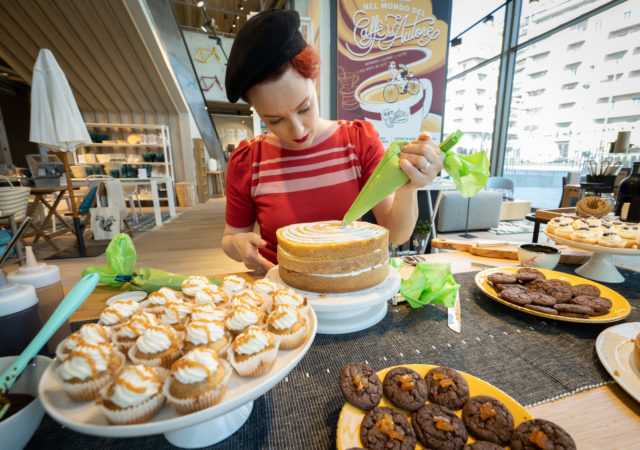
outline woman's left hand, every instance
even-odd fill
[[[403,147],[399,156],[400,160],[400,166],[411,180],[403,188],[416,189],[422,187],[432,182],[433,180],[442,169],[444,156],[437,144],[432,141],[428,133],[421,133],[417,140],[415,140]]]

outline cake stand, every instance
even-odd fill
[[[611,283],[622,283],[625,279],[613,263],[612,259],[612,255],[640,256],[640,250],[631,248],[617,248],[585,243],[563,238],[546,232],[544,233],[551,239],[557,243],[584,250],[591,251],[592,255],[586,263],[576,269],[575,272],[586,278],[602,282]]]
[[[388,307],[388,301],[399,291],[401,280],[400,273],[394,268],[390,266],[388,276],[383,282],[371,288],[345,293],[319,293],[306,291],[291,287],[284,283],[279,275],[278,266],[274,266],[267,274],[267,278],[276,283],[287,286],[305,296],[318,317],[318,334],[346,334],[366,329],[380,322],[386,315]]]
[[[39,384],[38,395],[46,411],[54,420],[77,432],[97,436],[115,438],[148,436],[163,433],[166,439],[175,446],[183,448],[197,448],[210,446],[222,441],[237,431],[250,416],[254,401],[266,393],[290,373],[310,348],[317,330],[317,318],[313,311],[309,310],[310,331],[305,344],[297,349],[280,351],[274,366],[268,374],[255,378],[241,377],[234,373],[231,377],[226,394],[219,404],[201,411],[181,416],[177,414],[171,406],[167,404],[150,422],[134,425],[109,425],[94,402],[74,402],[63,392],[60,380],[54,371],[60,364],[54,363],[49,366],[43,375]]]

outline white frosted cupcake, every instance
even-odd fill
[[[567,239],[571,239],[574,229],[571,225],[560,225],[554,230],[554,234],[560,237]]]
[[[223,321],[192,320],[185,326],[185,332],[184,351],[187,352],[197,347],[202,346],[215,350],[218,356],[225,356],[232,339],[231,335],[225,329]]]
[[[279,337],[281,349],[291,349],[296,348],[303,344],[308,333],[307,322],[301,311],[293,307],[278,306],[270,313],[266,321],[268,330]]]
[[[62,381],[63,390],[75,401],[84,401],[93,400],[97,398],[101,389],[110,383],[113,377],[124,367],[125,357],[110,344],[93,345],[81,342],[70,354],[66,361],[56,369]]]
[[[589,229],[597,241],[601,237],[605,231],[605,229],[601,224],[600,226],[596,225],[589,225]]]
[[[263,327],[255,326],[251,326],[235,338],[228,353],[230,363],[240,376],[259,376],[267,373],[271,368],[275,362],[279,346],[279,339],[272,333]]]
[[[161,312],[161,307],[171,303],[179,303],[183,302],[183,297],[181,293],[169,288],[164,287],[156,291],[151,293],[143,303],[142,301],[142,306],[151,313]]]
[[[86,343],[94,345],[105,344],[111,343],[112,337],[112,329],[98,324],[85,324],[77,331],[73,333],[59,343],[56,349],[56,358],[61,362],[66,361],[72,350],[82,343]]]
[[[206,305],[194,305],[192,308],[191,317],[190,315],[192,321],[200,320],[219,321],[225,321],[228,315],[228,310],[216,307],[211,304]]]
[[[165,369],[148,367],[141,365],[131,365],[124,368],[114,379],[112,384],[102,390],[98,406],[111,424],[120,425],[136,424],[147,422],[159,412],[164,403],[163,385],[167,374]]]
[[[194,304],[204,305],[208,304],[212,304],[219,307],[223,307],[227,306],[229,302],[229,298],[225,292],[217,286],[213,285],[209,285],[211,286],[206,286],[194,291],[194,295],[192,299],[191,299]]]
[[[129,349],[134,345],[139,336],[140,336],[149,328],[158,324],[156,316],[150,313],[142,311],[140,311],[135,314],[125,323],[114,328],[113,333],[113,341],[119,350],[127,354]]]
[[[573,221],[572,226],[574,229],[587,228],[588,228],[588,224],[585,220],[581,219],[577,219]]]
[[[247,281],[243,278],[239,276],[235,275],[230,275],[223,278],[222,289],[229,297],[231,297],[243,290],[247,288]]]
[[[273,298],[273,307],[284,306],[293,307],[301,310],[301,312],[306,316],[308,309],[308,305],[306,297],[291,289],[280,289],[274,293]]]
[[[158,325],[149,328],[137,339],[135,345],[130,348],[128,354],[130,360],[135,364],[140,364],[151,367],[160,367],[169,368],[180,356],[183,344],[182,339],[178,332],[170,326],[164,325]]]
[[[551,219],[550,219],[546,226],[546,231],[553,234],[555,229],[556,229],[563,224],[563,219],[560,217],[555,217]]]
[[[227,362],[219,358],[214,350],[202,347],[198,347],[189,352],[173,364],[171,368],[171,374],[165,382],[164,391],[168,401],[181,414],[186,414],[208,408],[220,402],[226,390],[232,371]]]
[[[603,221],[601,219],[593,217],[589,217],[585,219],[585,221],[589,227],[595,226],[598,227],[602,226]]]
[[[171,326],[178,331],[183,331],[185,323],[188,319],[192,309],[190,304],[186,303],[171,303],[162,307],[162,311],[157,315],[158,319],[161,324]]]
[[[252,287],[254,292],[262,299],[265,310],[269,311],[272,307],[273,301],[273,295],[280,287],[279,285],[265,278],[263,278],[254,282]]]
[[[618,231],[619,236],[626,241],[626,246],[631,247],[635,245],[638,234],[638,230],[636,226],[627,224],[619,228]]]
[[[98,323],[104,326],[113,327],[124,323],[134,314],[142,308],[139,303],[133,300],[119,300],[106,307],[100,315],[99,321]]]
[[[244,305],[251,306],[263,309],[262,305],[263,303],[261,298],[253,290],[249,289],[244,289],[232,297],[230,304],[232,308],[237,306]]]
[[[182,293],[188,297],[193,298],[198,290],[207,286],[211,285],[211,283],[206,277],[202,276],[188,276],[181,284],[181,289]]]
[[[591,244],[597,243],[597,238],[588,227],[582,227],[584,228],[579,228],[574,231],[572,235],[572,239],[576,241]]]
[[[613,231],[609,231],[602,234],[604,235],[598,240],[598,244],[603,246],[617,248],[624,248],[626,245],[626,241],[618,235],[618,233]]]
[[[260,308],[248,305],[239,305],[239,306],[232,308],[225,322],[226,327],[234,336],[239,334],[250,326],[262,324],[264,322],[265,314]]]

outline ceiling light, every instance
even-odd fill
[[[205,2],[203,1],[205,0],[199,0],[196,4],[196,6],[200,8],[204,7]]]

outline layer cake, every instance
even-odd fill
[[[323,221],[288,225],[277,230],[278,247],[277,251],[280,276],[285,283],[299,289],[315,292],[349,292],[369,288],[382,282],[388,276],[388,230],[380,226],[364,222],[354,222],[343,228],[341,221]]]

